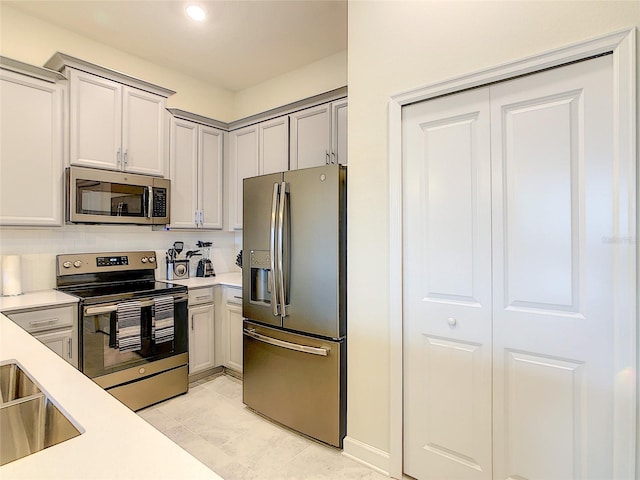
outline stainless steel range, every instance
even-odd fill
[[[80,298],[79,306],[80,370],[133,410],[137,410],[188,391],[188,334],[187,287],[155,280],[156,259],[153,251],[66,254],[57,256],[57,289]]]

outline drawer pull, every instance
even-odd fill
[[[196,300],[205,299],[212,298],[208,295],[204,295],[202,296],[198,296],[197,295]]]
[[[56,316],[56,318],[42,320],[34,321],[29,322],[31,326],[36,327],[40,326],[49,325],[56,323],[60,320]]]

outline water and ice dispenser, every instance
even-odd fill
[[[271,278],[270,251],[258,251],[252,250],[250,253],[250,276],[251,280],[250,301],[253,303],[271,304],[272,295],[271,288]]]

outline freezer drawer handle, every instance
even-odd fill
[[[254,329],[249,329],[245,328],[243,333],[259,341],[280,347],[296,351],[322,356],[327,356],[329,352],[330,348],[320,348],[297,344],[277,339],[257,333]]]

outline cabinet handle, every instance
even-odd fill
[[[119,166],[121,163],[121,148],[118,148],[117,153],[117,165]]]
[[[330,155],[328,151],[329,150],[324,151],[326,152],[326,158],[325,162],[327,166],[328,165],[330,164]]]
[[[72,346],[72,338],[68,338],[68,358],[71,359],[73,355]]]
[[[205,295],[201,296],[197,296],[196,299],[197,300],[210,298],[209,295]]]
[[[193,332],[194,328],[194,315],[191,315],[191,329]]]
[[[240,296],[234,295],[234,298],[238,299],[242,299],[242,296]]]
[[[194,212],[194,223],[197,225],[199,222],[199,212],[200,211],[196,210]]]
[[[125,168],[128,164],[128,150],[125,150],[124,155],[124,162]]]
[[[48,325],[55,323],[59,321],[59,320],[56,316],[56,318],[41,320],[36,321],[32,321],[31,320],[30,325],[34,327]]]
[[[332,158],[331,162],[332,164],[336,164],[337,162],[335,151],[334,153],[332,150],[331,154],[331,158]]]

